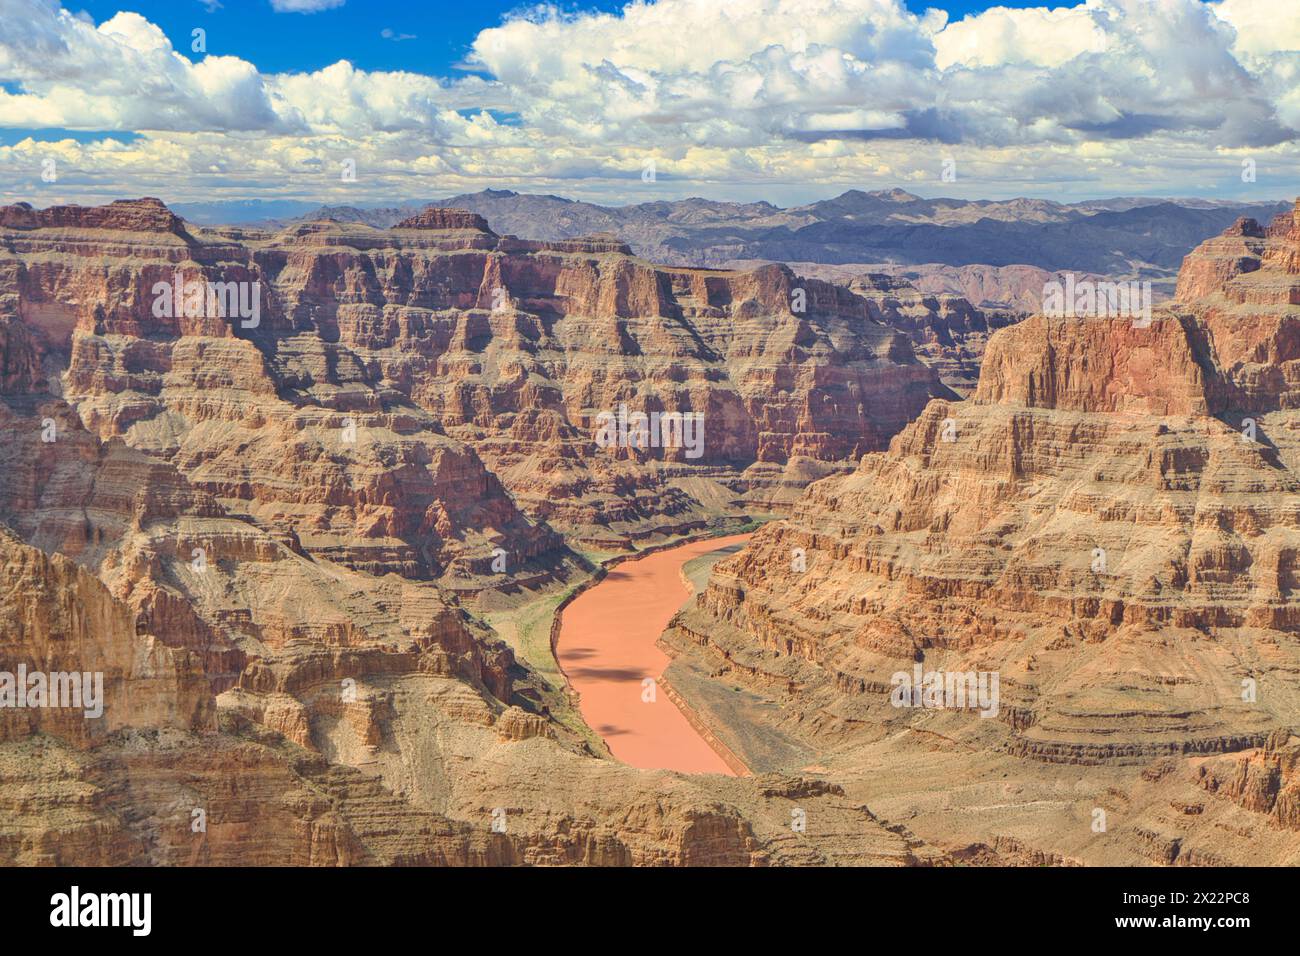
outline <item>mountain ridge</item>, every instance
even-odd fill
[[[825,200],[783,208],[764,202],[740,203],[694,197],[606,206],[547,195],[493,189],[426,202],[375,208],[324,206],[291,220],[270,220],[263,224],[273,227],[325,217],[386,228],[430,205],[467,209],[485,217],[495,232],[553,241],[605,232],[620,237],[638,255],[670,266],[730,267],[742,262],[799,262],[891,272],[919,269],[944,272],[941,281],[987,292],[987,297],[972,302],[978,307],[1038,306],[1032,288],[1001,282],[1002,270],[1024,266],[1050,273],[1068,270],[1121,279],[1152,280],[1161,295],[1170,293],[1182,256],[1244,215],[1264,221],[1287,208],[1285,203],[1124,197],[1067,204],[1045,199],[980,200],[924,199],[902,190],[850,190]],[[980,274],[978,282],[957,279],[959,270]]]

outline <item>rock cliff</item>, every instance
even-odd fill
[[[1169,814],[1168,795],[1195,802],[1197,786],[1238,798],[1246,785],[1213,784],[1243,773],[1289,774],[1278,744],[1251,762],[1274,770],[1194,769],[1202,755],[1240,755],[1285,737],[1300,721],[1300,416],[1295,412],[1296,336],[1300,328],[1300,234],[1288,213],[1267,228],[1241,222],[1187,256],[1175,300],[1145,324],[1130,318],[1032,318],[991,336],[975,394],[966,402],[935,401],[881,453],[867,454],[855,472],[814,483],[786,519],[764,527],[742,553],[717,565],[707,591],[677,618],[673,647],[781,702],[780,730],[812,744],[844,775],[884,770],[917,751],[942,754],[946,773],[968,781],[995,767],[1017,794],[1099,791],[1051,810],[1006,802],[998,812],[909,825],[922,837],[959,844],[1004,837],[1065,857],[1097,861],[1295,861],[1300,844],[1291,840],[1223,841],[1206,815]],[[974,704],[930,709],[893,706],[896,673],[930,672],[998,674],[1001,695],[994,719],[980,717]],[[874,808],[938,798],[944,781],[861,784]],[[1125,823],[1094,839],[1087,812],[1108,806]],[[1117,807],[1101,781],[1151,799],[1151,805]],[[1273,806],[1289,820],[1289,790],[1275,780]],[[1170,757],[1174,764],[1139,780],[1136,770]]]
[[[190,229],[154,199],[94,208],[0,209],[0,649],[0,671],[94,671],[105,682],[102,717],[68,709],[0,709],[0,859],[7,863],[270,864],[764,864],[794,859],[911,864],[933,857],[831,792],[801,800],[844,827],[789,845],[791,798],[772,786],[637,771],[598,757],[532,693],[538,676],[470,612],[483,593],[555,583],[583,564],[560,535],[622,546],[634,539],[732,517],[882,446],[942,387],[901,334],[872,320],[860,296],[774,267],[748,272],[655,269],[608,235],[544,243],[497,236],[474,214],[428,209],[386,230],[316,222],[273,233]],[[697,460],[680,449],[599,448],[592,418],[623,403],[639,410],[704,412],[706,441]]]
[[[6,378],[65,371],[59,387],[89,429],[166,459],[227,508],[361,569],[430,575],[472,575],[495,545],[510,540],[512,563],[547,562],[559,539],[518,514],[504,490],[530,518],[596,544],[619,548],[647,535],[687,529],[786,496],[807,479],[883,446],[932,397],[949,393],[898,332],[879,322],[865,298],[774,265],[745,272],[656,268],[608,237],[545,243],[497,237],[477,215],[432,207],[386,230],[329,222],[306,223],[272,234],[235,230],[186,233],[156,199],[96,208],[7,206],[0,285],[10,319],[0,334],[30,337],[32,348],[7,350]],[[598,446],[598,415],[631,412],[702,414],[704,439],[699,449]],[[237,282],[249,315],[217,314],[228,301],[202,292]]]

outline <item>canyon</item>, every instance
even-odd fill
[[[637,259],[609,236],[544,244],[497,236],[477,216],[431,209],[386,231],[321,221],[271,235],[230,229],[194,238],[178,221],[151,235],[162,243],[125,289],[93,289],[114,297],[92,335],[78,336],[70,359],[68,395],[103,438],[116,434],[202,472],[219,497],[251,497],[257,510],[290,516],[296,506],[265,485],[243,491],[245,464],[219,460],[226,439],[208,435],[228,413],[201,409],[199,378],[217,367],[246,403],[272,390],[297,410],[289,427],[320,447],[350,419],[360,437],[352,451],[379,471],[375,456],[435,457],[448,480],[481,483],[495,510],[503,487],[528,515],[593,546],[623,547],[652,535],[698,529],[740,500],[755,509],[787,498],[805,482],[884,444],[933,397],[949,393],[896,329],[871,319],[869,303],[836,285],[802,279],[778,265],[742,272],[660,269]],[[516,533],[505,509],[471,520],[451,512],[465,497],[441,494],[437,482],[390,503],[394,488],[373,488],[361,513],[346,515],[364,525],[369,555],[350,545],[349,564],[380,572],[406,567],[472,577],[476,568],[411,548],[411,534],[431,526],[444,542],[466,524],[489,528],[515,544],[512,562],[528,564],[556,543],[541,531]],[[259,328],[232,332],[201,322],[151,323],[138,315],[150,305],[144,291],[165,274],[161,263],[190,264],[200,279],[261,281],[266,298]],[[705,455],[694,461],[678,450],[594,447],[595,416],[624,405],[641,412],[697,411],[705,417]],[[291,467],[278,450],[290,437],[257,421],[244,455],[268,454],[265,471]],[[64,285],[84,281],[73,265],[48,278],[29,270],[24,281],[47,283],[39,295],[79,296]],[[448,449],[415,451],[408,432]],[[45,227],[21,239],[39,256]],[[316,520],[312,532],[326,539],[335,532]],[[166,332],[176,344],[142,342]],[[390,484],[406,472],[387,462]],[[196,432],[176,425],[178,418],[200,424]]]
[[[1263,225],[1243,218],[1187,256],[1175,296],[1148,324],[1130,318],[1034,316],[991,336],[972,398],[960,403],[937,399],[881,453],[864,456],[858,470],[813,484],[785,519],[764,526],[742,553],[718,565],[706,592],[676,618],[669,642],[684,662],[774,699],[781,715],[772,727],[720,733],[743,759],[776,733],[815,751],[827,774],[886,820],[901,812],[918,840],[977,849],[986,860],[1035,858],[1093,863],[1296,863],[1300,841],[1291,820],[1300,695],[1300,414],[1300,210]],[[918,666],[936,674],[998,673],[1002,692],[996,720],[964,708],[900,709],[892,696],[898,679]]]
[[[423,207],[384,226],[320,218],[271,228],[193,226],[155,199],[94,207],[0,207],[0,670],[101,670],[107,703],[99,721],[53,709],[0,712],[0,860],[17,864],[878,865],[1300,863],[1297,815],[1300,681],[1300,206],[1264,224],[1241,218],[1191,252],[1149,327],[1123,319],[1024,317],[877,272],[808,276],[778,262],[732,268],[653,264],[612,234],[516,239],[469,210]],[[646,676],[662,677],[660,706],[717,737],[690,774],[620,761],[616,732],[583,708],[583,668],[602,669],[601,648],[563,639],[604,585],[653,573],[674,586],[680,565],[759,525],[743,549],[703,572],[695,599],[616,600],[584,626],[601,641],[631,615],[646,642],[668,621]],[[891,706],[895,674],[924,670],[999,674],[998,714]],[[703,415],[702,450],[596,441],[598,415],[620,410]],[[257,319],[187,307],[159,309],[158,289],[183,282],[244,283],[260,297]]]
[[[517,655],[483,620],[494,607],[586,580],[602,557],[675,537],[730,529],[884,443],[935,395],[952,395],[901,332],[871,318],[865,299],[775,266],[744,272],[657,269],[609,238],[542,243],[497,236],[474,214],[427,209],[388,230],[318,221],[275,233],[191,228],[157,199],[90,207],[0,208],[0,503],[6,575],[0,665],[72,669],[78,660],[105,673],[105,713],[96,723],[50,709],[3,715],[0,772],[6,784],[0,850],[7,863],[391,864],[909,862],[926,855],[830,790],[785,773],[736,782],[637,770],[600,756],[541,661]],[[704,412],[706,450],[597,446],[593,418],[625,403],[639,410]],[[822,806],[850,833],[792,841],[787,825],[794,800]],[[256,318],[210,308],[201,291],[232,283],[258,296]]]

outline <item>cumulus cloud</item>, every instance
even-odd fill
[[[992,9],[951,22],[938,10],[915,15],[899,0],[634,0],[616,14],[531,7],[477,34],[467,57],[470,74],[441,78],[418,72],[366,71],[342,61],[312,72],[269,74],[240,58],[188,53],[142,16],[123,12],[98,25],[50,0],[0,0],[0,127],[128,131],[144,135],[131,143],[71,144],[66,161],[96,190],[120,178],[122,192],[152,164],[182,189],[330,188],[341,156],[359,165],[353,192],[372,198],[436,194],[461,185],[535,185],[571,193],[621,191],[654,158],[662,184],[695,192],[746,184],[905,184],[933,182],[945,157],[958,159],[962,186],[1002,195],[1062,188],[1136,191],[1181,180],[1198,189],[1225,180],[1247,154],[1273,174],[1295,177],[1294,145],[1300,125],[1300,7],[1268,0],[1090,0],[1063,8]],[[271,0],[278,11],[309,12],[339,5],[342,0]],[[0,149],[0,159],[29,163],[33,145]]]
[[[177,51],[161,29],[136,13],[119,13],[98,26],[59,7],[55,0],[0,0],[0,83],[21,87],[17,94],[0,88],[0,126],[143,131],[262,131],[270,135],[355,134],[417,128],[442,135],[458,124],[456,109],[496,106],[501,99],[482,78],[470,77],[456,83],[414,73],[361,71],[344,61],[307,74],[261,74],[254,64],[237,57],[204,55],[197,62]]]
[[[826,116],[840,114],[847,122],[883,120],[883,128],[898,128],[906,112],[930,106],[936,91],[932,34],[943,22],[940,13],[917,18],[895,0],[744,0],[723,4],[698,0],[663,0],[655,4],[632,2],[619,14],[571,15],[545,7],[478,34],[468,60],[489,72],[514,94],[517,111],[538,128],[589,141],[657,139],[674,127],[695,142],[705,130],[757,145],[783,130],[804,130],[820,125]]]
[[[1236,53],[1248,56],[1265,56],[1279,52],[1300,53],[1300,5],[1293,3],[1265,3],[1258,0],[1222,0],[1211,5],[1217,17],[1234,28],[1237,37],[1232,47]]]
[[[1012,9],[995,7],[976,16],[968,17],[949,25],[935,36],[936,66],[943,70],[955,65],[970,67],[998,67],[1012,64],[1051,67],[1087,53],[1104,53],[1107,47],[1107,31],[1098,21],[1097,11],[1085,7],[1046,9]]]
[[[0,90],[0,125],[35,128],[54,127],[124,130],[249,129],[286,130],[295,125],[292,118],[278,114],[269,100],[263,80],[253,64],[233,57],[209,57],[196,64],[175,51],[162,30],[136,13],[119,13],[99,26],[69,13],[50,0],[0,0],[0,82],[21,87],[21,93]]]
[[[1091,0],[1074,8],[1014,10],[999,7],[949,24],[942,14],[913,15],[894,0],[736,0],[724,7],[698,0],[662,0],[655,4],[632,3],[621,15],[572,16],[547,8],[479,34],[470,59],[499,79],[516,97],[516,109],[540,129],[594,141],[655,139],[669,127],[697,142],[700,129],[748,133],[748,144],[759,146],[786,132],[849,136],[910,134],[917,138],[984,145],[1136,137],[1172,130],[1226,147],[1277,143],[1296,135],[1276,114],[1276,99],[1265,76],[1254,74],[1233,56],[1234,29],[1198,0]],[[1263,0],[1227,0],[1242,5]]]

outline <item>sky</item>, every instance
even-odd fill
[[[221,36],[220,50],[214,40],[210,52],[246,58],[264,72],[312,71],[344,59],[363,70],[406,70],[441,76],[452,75],[463,63],[478,32],[500,24],[508,16],[528,13],[529,5],[515,0],[463,0],[459,2],[396,0],[353,0],[349,3],[305,3],[300,6],[316,8],[315,12],[291,16],[291,26],[268,0],[231,0],[211,5],[195,0],[155,0],[125,4],[119,0],[98,0],[65,6],[70,12],[88,12],[99,24],[123,9],[137,12],[156,25],[181,49],[189,45],[192,28],[202,27]],[[950,3],[907,3],[907,8],[919,13],[932,6],[958,18],[996,5],[1028,8],[1036,4],[1022,0],[1001,4],[965,1]],[[563,13],[594,12],[617,13],[627,0],[604,0],[597,2],[555,4]]]
[[[374,205],[501,187],[616,204],[691,196],[795,204],[858,189],[901,187],[920,195],[989,198],[1038,196],[1066,201],[1122,195],[1279,199],[1300,194],[1300,2],[1289,0],[1095,0],[1058,6],[905,0],[600,0],[552,5],[482,0],[413,3],[382,0],[85,0],[0,0],[0,199],[44,205],[154,194],[168,201],[289,200]]]

